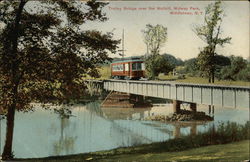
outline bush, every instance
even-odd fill
[[[217,75],[219,80],[239,80],[250,81],[250,67],[249,62],[247,65],[247,61],[240,57],[231,56],[230,58],[231,62],[231,65],[223,67]]]
[[[200,132],[196,135],[192,135],[184,136],[182,137],[169,140],[161,144],[155,144],[157,145],[152,144],[152,146],[149,151],[155,150],[156,151],[161,151],[159,150],[166,151],[181,151],[187,149],[216,144],[224,144],[232,142],[234,142],[242,140],[250,139],[250,123],[249,121],[244,125],[238,124],[234,122],[220,123],[217,127],[213,126],[207,131],[205,132]]]
[[[240,71],[237,75],[237,80],[250,81],[250,64],[248,64],[248,66],[244,69]]]

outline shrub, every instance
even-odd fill
[[[169,140],[159,145],[159,144],[154,145],[148,151],[156,150],[159,151],[159,150],[166,151],[181,151],[187,149],[216,144],[224,144],[232,142],[234,142],[242,140],[250,139],[250,123],[249,121],[244,125],[238,124],[234,122],[232,122],[220,123],[216,128],[214,125],[211,127],[205,132],[200,132],[195,135],[191,135],[180,137],[182,138],[177,138]]]

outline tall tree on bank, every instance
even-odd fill
[[[203,48],[200,52],[198,56],[198,64],[204,76],[208,77],[209,81],[210,82],[214,83],[215,73],[215,61],[216,49],[217,45],[219,45],[223,47],[224,44],[229,43],[230,43],[231,37],[222,38],[220,37],[221,33],[221,26],[223,15],[223,10],[221,6],[221,1],[217,1],[213,4],[209,4],[206,8],[205,12],[204,25],[199,26],[197,25],[194,29],[194,31],[198,37],[204,41],[207,45],[207,46]]]
[[[67,103],[72,99],[78,99],[83,93],[84,85],[82,79],[84,75],[98,76],[97,68],[95,67],[109,59],[108,53],[115,53],[119,41],[113,39],[112,33],[108,33],[104,34],[98,31],[90,30],[82,31],[80,26],[90,21],[104,21],[108,19],[102,11],[102,9],[107,3],[92,1],[85,2],[77,1],[54,0],[42,1],[36,1],[22,0],[14,1],[4,0],[0,2],[0,24],[1,28],[0,33],[0,92],[5,92],[0,94],[0,106],[6,113],[7,119],[6,136],[2,159],[6,160],[13,158],[12,147],[15,111],[27,111],[32,109],[31,102],[52,103],[60,104],[61,103]]]
[[[157,59],[159,62],[160,58],[159,57],[160,49],[164,44],[167,40],[167,28],[163,26],[158,24],[156,26],[150,25],[152,24],[147,24],[146,27],[146,29],[142,31],[143,35],[144,41],[147,47],[147,52],[145,60],[147,74],[150,79],[154,79],[155,78],[157,74],[157,70],[155,67],[156,63],[157,65]]]

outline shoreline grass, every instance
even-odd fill
[[[165,151],[157,152],[141,152],[137,150],[141,150],[156,144],[145,145],[136,147],[120,148],[107,151],[101,151],[92,153],[76,154],[74,155],[58,156],[42,158],[22,159],[14,159],[14,161],[22,161],[47,162],[66,161],[71,162],[89,161],[112,162],[145,162],[150,161],[148,162],[179,161],[228,161],[237,161],[237,162],[246,160],[250,160],[249,152],[250,140],[245,140],[226,144],[220,144],[200,147],[198,148],[187,149],[182,151],[164,152]]]
[[[168,152],[154,153],[138,154],[130,155],[132,154],[118,155],[102,159],[99,161],[106,162],[117,162],[115,161],[124,162],[134,161],[139,162],[153,162],[172,161],[170,162],[177,161],[211,161],[240,161],[249,160],[249,140],[245,140],[245,141],[236,142],[228,144],[216,145],[207,146],[198,148],[190,149],[184,151],[176,152]]]

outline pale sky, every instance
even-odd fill
[[[105,32],[114,30],[115,38],[120,39],[122,38],[122,30],[125,29],[125,56],[134,56],[146,53],[146,47],[143,41],[142,33],[141,31],[146,28],[146,24],[151,24],[153,25],[160,24],[168,28],[168,40],[161,49],[161,53],[168,53],[182,59],[187,59],[198,56],[199,48],[205,46],[204,42],[196,36],[196,35],[192,30],[194,24],[204,24],[204,15],[205,7],[212,2],[210,1],[111,1],[104,9],[109,19],[108,21],[100,23],[93,22],[85,24],[82,29],[87,28],[101,30]],[[217,52],[226,56],[235,55],[241,56],[245,58],[249,58],[249,8],[250,6],[248,1],[223,1],[223,7],[226,15],[223,19],[222,26],[223,31],[222,36],[228,36],[232,37],[231,44],[226,44],[224,48],[218,48]],[[171,11],[190,12],[194,15],[179,14],[179,15],[170,14]],[[175,10],[174,7],[187,8],[187,10]],[[166,10],[158,10],[157,7],[165,7]],[[197,8],[200,10],[192,10],[189,8]],[[131,10],[127,8],[136,8],[136,10]],[[146,10],[139,10],[139,8],[146,8]],[[156,9],[154,10],[149,10],[149,7]],[[197,16],[195,11],[199,12]],[[171,10],[168,10],[170,6]]]

